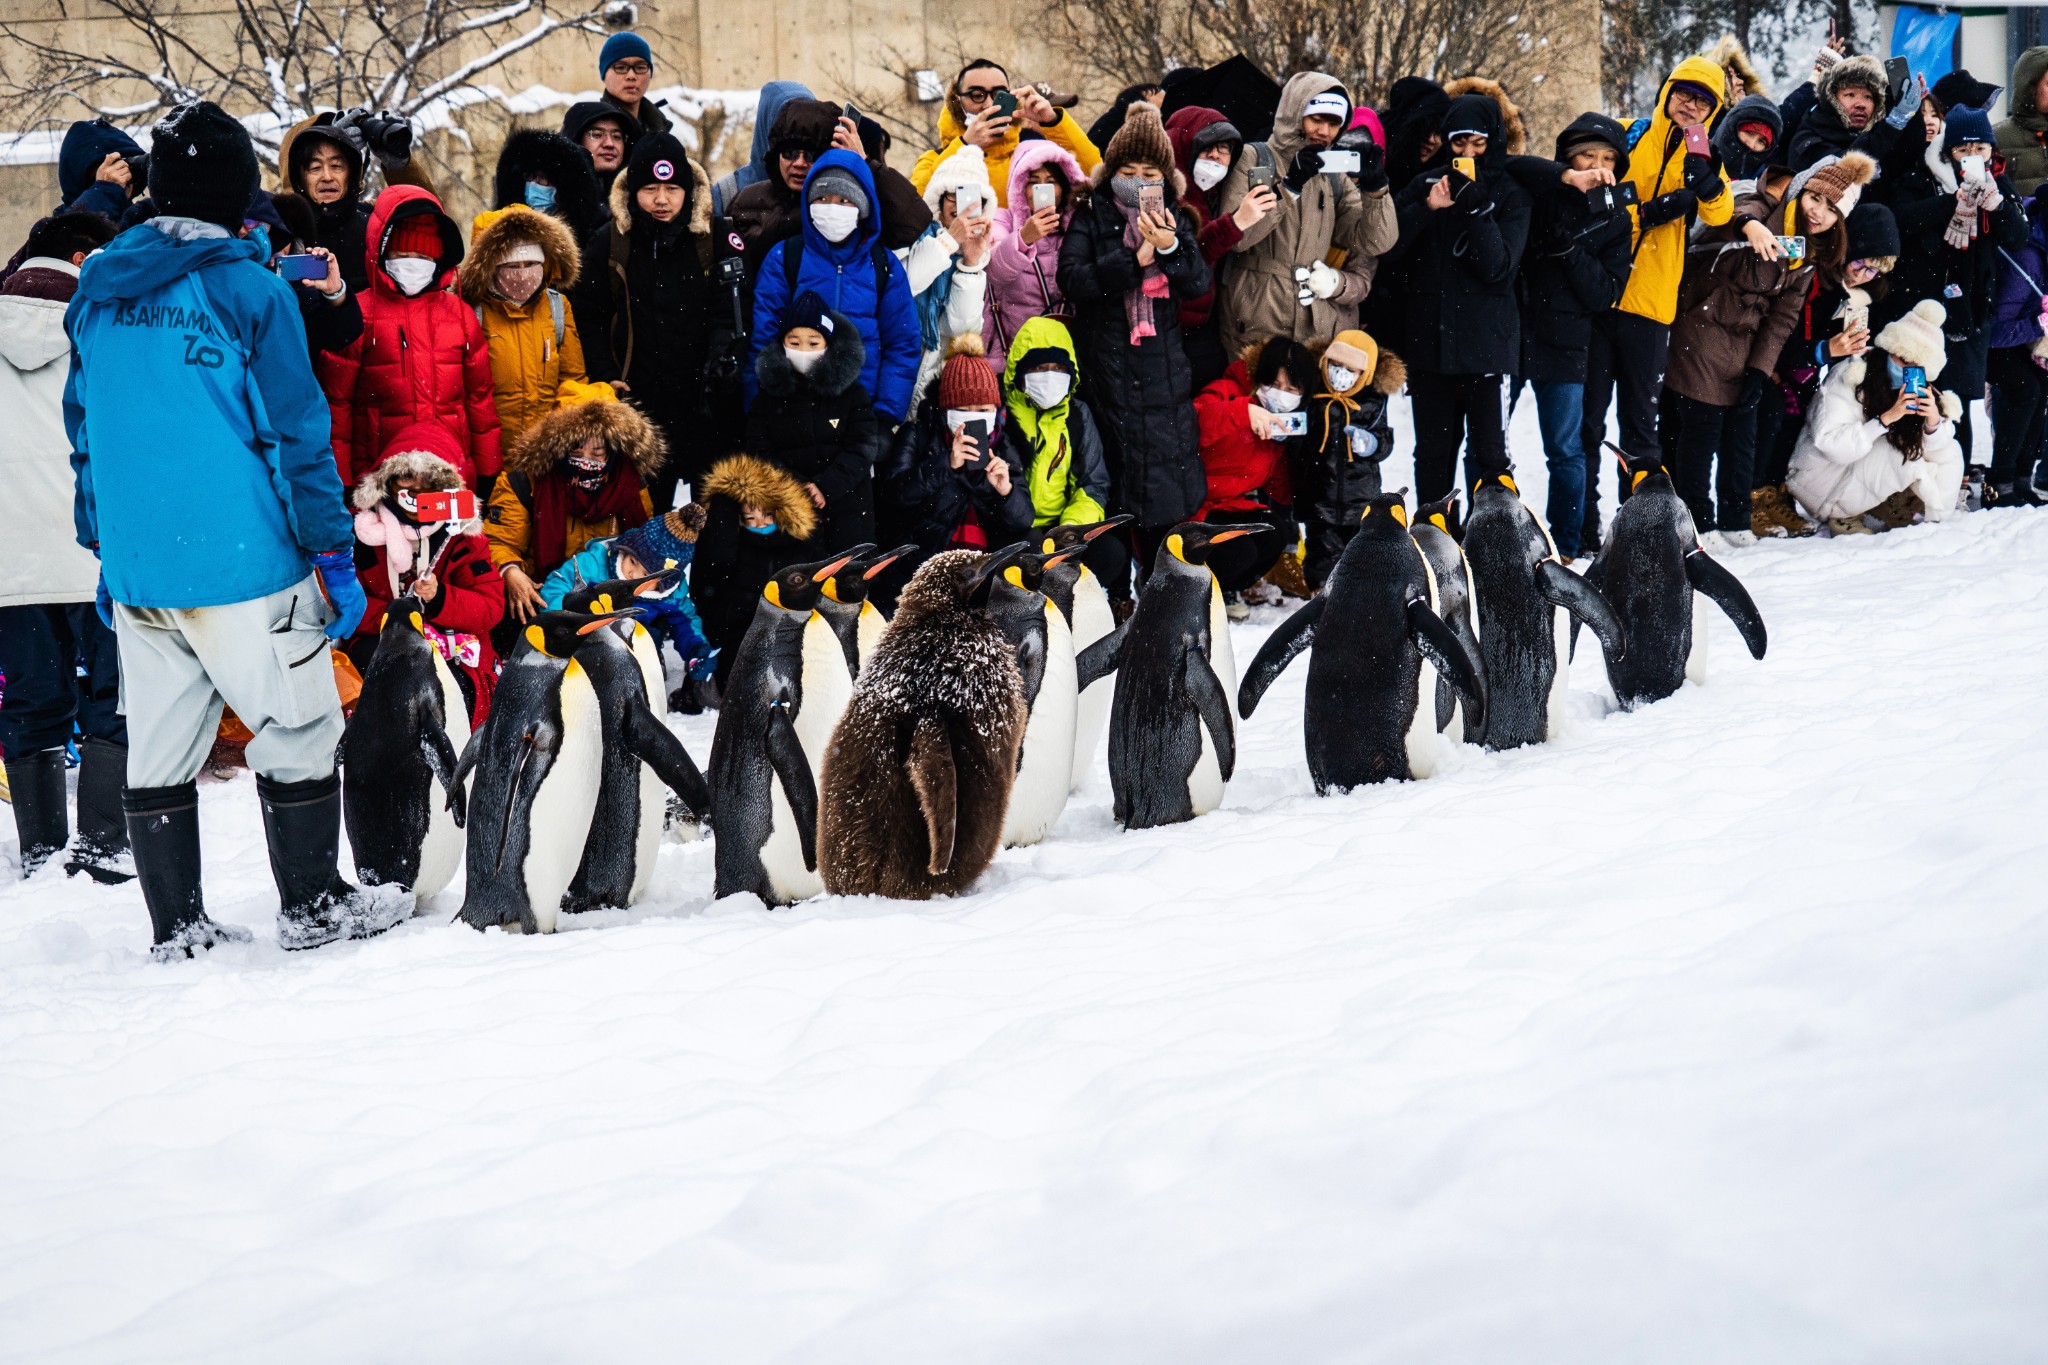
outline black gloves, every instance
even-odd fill
[[[1689,153],[1685,156],[1685,186],[1701,201],[1716,199],[1723,191],[1724,187],[1718,166],[1712,158]]]
[[[1644,229],[1656,227],[1683,218],[1697,207],[1698,199],[1691,189],[1679,188],[1640,205],[1640,220]]]
[[[1376,143],[1368,143],[1358,148],[1361,160],[1360,170],[1352,178],[1361,192],[1368,193],[1387,188],[1390,182],[1385,166],[1385,149]]]
[[[1285,183],[1290,190],[1299,193],[1316,175],[1321,173],[1321,149],[1310,145],[1304,147],[1296,154],[1285,178]]]

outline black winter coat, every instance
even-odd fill
[[[310,287],[294,284],[293,290],[306,332],[309,354],[324,352],[337,353],[344,350],[362,334],[364,325],[361,310],[353,289],[348,290],[339,304],[332,303]]]
[[[1518,282],[1522,332],[1519,374],[1531,380],[1570,383],[1584,382],[1593,316],[1611,308],[1623,295],[1631,269],[1629,217],[1625,209],[1596,218],[1584,193],[1555,181],[1533,195],[1532,224]]]
[[[1930,173],[1917,183],[1917,193],[1902,185],[1892,202],[1903,250],[1888,280],[1887,295],[1872,306],[1872,335],[1925,299],[1939,300],[1948,312],[1943,330],[1948,354],[1940,385],[1968,401],[1984,396],[1988,331],[2001,259],[1999,248],[2015,252],[2026,240],[2029,228],[2020,198],[2004,175],[1995,177],[2003,202],[1998,210],[1979,214],[1979,232],[1965,252],[1947,245],[1944,233],[1957,205],[1954,193],[1943,188]]]
[[[972,511],[992,549],[1025,539],[1034,527],[1025,471],[1013,468],[1009,495],[998,494],[981,469],[951,467],[951,437],[934,384],[915,414],[898,431],[886,463],[879,472],[882,544],[916,542],[921,552],[916,562],[949,547]],[[899,581],[915,565],[901,562],[895,567]],[[1000,457],[1004,433],[998,429],[994,444]]]
[[[1437,169],[1419,175],[1396,197],[1400,234],[1396,247],[1381,262],[1402,276],[1404,305],[1401,353],[1412,369],[1449,376],[1515,373],[1521,359],[1520,310],[1516,296],[1516,279],[1528,237],[1533,207],[1529,196],[1498,163],[1478,166],[1478,174],[1449,209],[1431,210],[1426,203],[1432,185],[1450,171]]]
[[[1152,315],[1157,334],[1132,345],[1125,298],[1142,279],[1134,251],[1123,244],[1125,217],[1107,191],[1092,194],[1077,207],[1061,248],[1057,279],[1064,297],[1077,308],[1072,328],[1081,362],[1082,392],[1099,423],[1116,495],[1113,511],[1130,513],[1140,527],[1167,527],[1194,516],[1204,499],[1206,485],[1192,400],[1192,374],[1178,320],[1178,306],[1210,291],[1214,277],[1196,242],[1197,222],[1187,208],[1176,206],[1178,248],[1156,261],[1169,286],[1170,297],[1154,300]]]
[[[852,322],[841,320],[828,341],[824,359],[808,375],[796,373],[779,343],[765,347],[756,364],[761,389],[747,419],[745,448],[755,456],[773,461],[800,482],[815,485],[827,500],[819,515],[820,526],[807,543],[813,558],[822,558],[847,547],[873,540],[875,528],[873,470],[879,453],[880,431],[869,394],[858,381],[865,350]]]
[[[625,294],[631,311],[632,345],[630,373],[620,373],[627,324],[615,302],[610,260],[616,223],[608,223],[593,236],[583,254],[581,274],[571,294],[589,377],[594,381],[627,380],[632,403],[663,428],[671,444],[670,466],[691,481],[708,465],[712,453],[694,432],[704,409],[704,369],[708,349],[709,311],[716,295],[705,270],[709,244],[687,229],[688,209],[668,225],[656,223],[635,205],[632,210]]]
[[[1832,104],[1826,101],[1816,101],[1791,139],[1786,163],[1795,173],[1807,169],[1828,156],[1839,156],[1850,150],[1862,151],[1883,163],[1899,140],[1902,130],[1884,121],[1886,112],[1881,107],[1861,133],[1854,132],[1843,122]]]
[[[366,235],[372,207],[358,198],[344,198],[328,205],[313,204],[317,226],[313,239],[304,245],[324,247],[336,256],[342,276],[353,296],[368,291],[370,282],[366,257]]]

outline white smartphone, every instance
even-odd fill
[[[1033,212],[1054,208],[1058,205],[1059,189],[1057,185],[1046,183],[1037,183],[1030,186]]]
[[[1964,180],[1981,181],[1986,177],[1987,161],[1985,157],[1976,155],[1962,157],[1960,162]]]
[[[979,217],[984,213],[982,191],[979,186],[965,186],[955,192],[955,216],[966,217]]]
[[[1361,154],[1356,150],[1325,150],[1320,153],[1320,170],[1325,173],[1358,174],[1361,169]]]
[[[1307,434],[1308,424],[1308,413],[1297,411],[1289,413],[1276,414],[1273,429],[1274,435],[1282,437],[1302,436]]]

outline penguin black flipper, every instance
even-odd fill
[[[1698,549],[1684,557],[1686,572],[1693,589],[1716,603],[1736,626],[1754,659],[1761,660],[1765,654],[1767,643],[1766,627],[1753,601],[1743,586],[1727,569]]]
[[[447,809],[451,812],[456,828],[462,828],[466,821],[466,792],[459,779],[460,762],[444,730],[436,724],[423,727],[420,744],[427,766],[447,792]]]
[[[919,719],[910,744],[907,769],[924,815],[930,848],[928,871],[933,876],[944,876],[952,866],[956,840],[958,809],[958,776],[951,743],[943,724],[929,716]]]
[[[643,695],[629,698],[624,719],[624,738],[628,751],[650,767],[700,822],[705,819],[710,805],[709,787],[703,775],[681,742],[652,712]]]
[[[816,782],[791,720],[786,702],[779,701],[770,707],[764,738],[765,753],[782,787],[796,826],[806,870],[815,871],[817,866],[816,853],[818,798]]]
[[[481,751],[481,742],[484,730],[480,725],[472,733],[453,771],[448,798],[448,809],[453,810],[456,803],[456,791],[465,789],[467,780],[477,764]]]
[[[1239,717],[1249,718],[1265,693],[1297,656],[1312,645],[1316,627],[1328,599],[1319,595],[1313,598],[1286,619],[1270,634],[1252,659],[1240,684],[1237,702]]]
[[[1120,665],[1122,651],[1127,637],[1129,617],[1114,630],[1084,649],[1077,658],[1078,689],[1084,691],[1095,682],[1116,671]]]
[[[1487,687],[1483,667],[1465,642],[1420,597],[1410,600],[1406,612],[1410,637],[1416,647],[1444,677],[1449,679],[1460,695],[1473,724],[1483,729],[1488,701]]]
[[[1536,565],[1535,582],[1540,594],[1556,606],[1562,607],[1593,630],[1609,660],[1617,660],[1625,656],[1626,644],[1624,629],[1600,589],[1551,558]]]
[[[1208,728],[1216,748],[1219,774],[1224,781],[1230,781],[1234,771],[1234,737],[1228,699],[1201,645],[1190,642],[1185,654],[1187,690],[1201,720]]]
[[[1597,557],[1589,562],[1583,576],[1586,581],[1605,594],[1603,567],[1603,557]],[[1574,614],[1571,619],[1567,658],[1568,663],[1575,658],[1577,640],[1582,621]]]

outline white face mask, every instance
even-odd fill
[[[416,296],[431,285],[439,272],[439,261],[416,257],[404,257],[387,260],[385,266],[386,272],[406,296]]]
[[[825,352],[821,350],[802,350],[785,347],[785,355],[793,370],[800,374],[808,374],[823,359]]]
[[[1341,394],[1348,393],[1358,379],[1358,373],[1337,364],[1330,364],[1326,371],[1326,376],[1332,392]]]
[[[970,421],[990,422],[993,416],[989,413],[978,411],[947,409],[945,413],[945,420],[948,430],[957,432]]]
[[[828,204],[812,204],[809,210],[810,220],[819,233],[829,242],[836,244],[845,240],[853,234],[859,223],[859,211],[854,205]]]
[[[1301,401],[1301,395],[1281,390],[1272,386],[1263,386],[1258,391],[1258,398],[1262,406],[1271,413],[1289,413],[1298,409]]]
[[[1204,191],[1212,189],[1224,179],[1228,173],[1229,168],[1228,163],[1200,158],[1193,165],[1192,171],[1195,184]]]
[[[1071,390],[1072,382],[1070,376],[1058,371],[1030,372],[1023,376],[1022,385],[1028,399],[1041,410],[1053,408],[1064,402]]]

